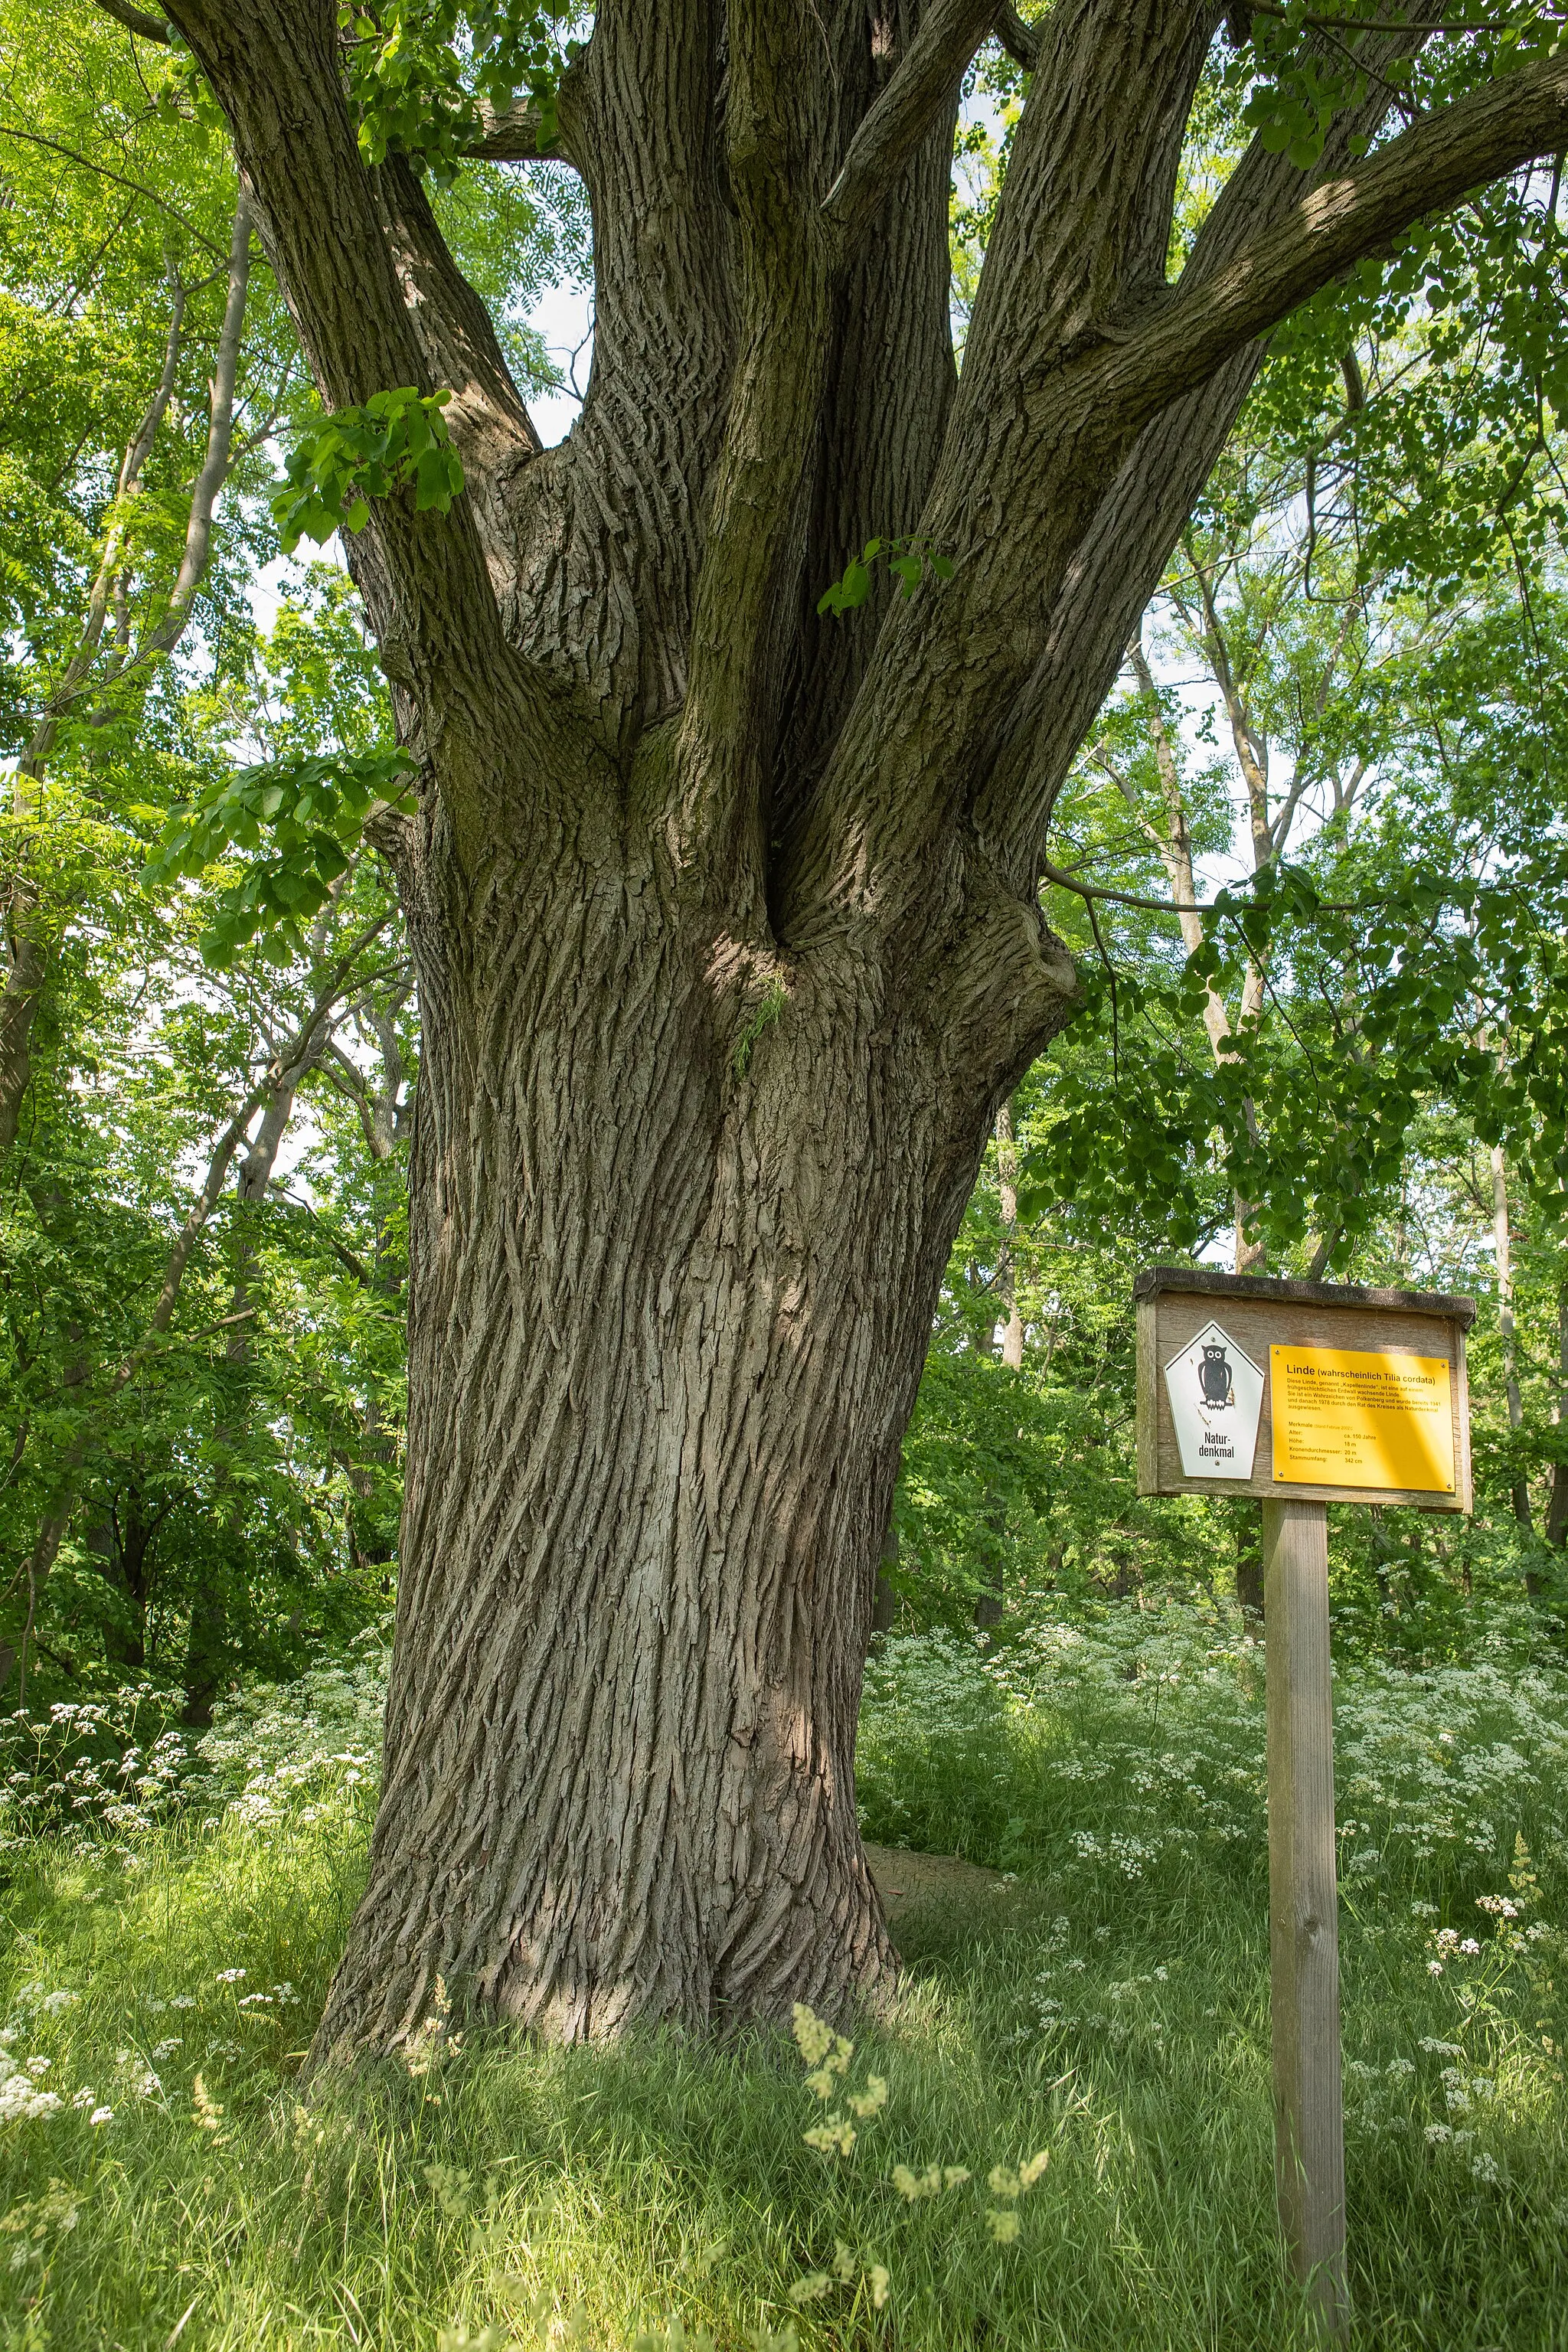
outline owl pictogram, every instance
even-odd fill
[[[1203,1346],[1203,1360],[1198,1368],[1202,1395],[1205,1404],[1212,1408],[1223,1407],[1235,1403],[1232,1370],[1227,1359],[1224,1343],[1219,1341],[1205,1341]]]

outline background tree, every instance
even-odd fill
[[[4,420],[0,462],[0,728],[13,760],[0,824],[7,961],[0,1010],[0,1126],[12,1137],[0,1209],[0,1364],[7,1453],[0,1498],[0,1687],[66,1697],[142,1675],[199,1721],[216,1686],[244,1670],[287,1671],[390,1601],[402,1430],[402,1171],[416,1044],[384,875],[346,814],[342,780],[395,773],[384,684],[342,572],[259,578],[277,548],[264,500],[276,462],[266,443],[312,401],[290,322],[238,207],[234,165],[212,100],[164,45],[137,46],[94,7],[9,0],[0,12]],[[552,374],[516,306],[576,267],[582,196],[504,184],[500,166],[479,166],[440,202],[472,278],[490,294],[512,363],[530,383]],[[153,875],[145,848],[176,804],[191,810]],[[296,1063],[288,1053],[324,984],[329,995]],[[259,856],[258,806],[287,813]]]

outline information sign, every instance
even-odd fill
[[[1248,1478],[1252,1473],[1266,1376],[1217,1321],[1212,1319],[1163,1369],[1184,1475],[1194,1479]]]
[[[1269,1349],[1273,1395],[1273,1475],[1281,1484],[1310,1484],[1453,1495],[1455,1484],[1453,1411],[1449,1363],[1447,1357],[1275,1344]]]
[[[1467,1298],[1209,1273],[1207,1269],[1154,1268],[1137,1277],[1139,1486],[1142,1494],[1224,1493],[1301,1501],[1396,1502],[1438,1511],[1468,1511],[1471,1499],[1464,1336],[1474,1310]]]

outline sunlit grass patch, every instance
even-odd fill
[[[917,1664],[868,1709],[866,1795],[872,1816],[897,1788],[924,1836],[1020,1874],[1005,1904],[931,1906],[900,1927],[910,1967],[888,2017],[826,2021],[854,2050],[770,2035],[712,2047],[651,2033],[608,2051],[557,2050],[453,2018],[418,2071],[389,2064],[299,2101],[295,2077],[362,1877],[371,1794],[348,1746],[285,1786],[258,1738],[235,1740],[231,1809],[106,1839],[47,1837],[10,1853],[0,1992],[13,2112],[0,2085],[0,2342],[22,2347],[384,2347],[658,2345],[893,2347],[936,2352],[1012,2347],[1173,2352],[1305,2343],[1279,2263],[1272,2211],[1265,1887],[1250,1660],[1194,1669],[1165,1654],[1157,1691],[1119,1634],[1065,1686],[973,1677],[964,1657],[923,1694]],[[1352,2277],[1359,2341],[1370,2347],[1551,2347],[1568,2342],[1568,2148],[1564,2143],[1563,1865],[1550,1685],[1533,1691],[1394,1690],[1384,1731],[1420,1772],[1358,1795],[1349,1843],[1378,1858],[1348,1880],[1342,1933]],[[1426,1771],[1452,1810],[1431,1853],[1384,1830]],[[1444,1752],[1487,1756],[1511,1743],[1520,1767],[1465,1775]]]

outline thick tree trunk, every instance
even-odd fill
[[[1372,35],[1366,100],[1338,115],[1314,179],[1257,146],[1215,205],[1177,287],[1165,284],[1178,159],[1217,12],[1156,0],[1059,0],[1045,19],[956,392],[945,326],[946,192],[955,95],[994,13],[981,1],[605,0],[560,91],[560,147],[587,181],[595,230],[595,360],[588,401],[566,445],[542,454],[480,301],[458,271],[412,168],[364,165],[329,0],[166,0],[230,119],[239,166],[323,402],[336,410],[395,384],[443,385],[467,489],[446,519],[382,499],[351,553],[420,783],[421,814],[396,833],[426,1030],[414,1158],[408,1476],[384,1782],[367,1891],[321,2026],[315,2059],[395,2047],[420,2025],[437,1980],[568,2036],[660,2014],[703,2023],[876,1990],[891,1958],[855,1828],[852,1741],[879,1544],[942,1271],[996,1108],[1068,1013],[1075,974],[1040,921],[1037,881],[1053,799],[1280,316],[1410,221],[1560,139],[1559,67],[1541,64],[1350,163],[1389,101],[1378,62],[1420,45],[1420,32]],[[952,578],[818,628],[816,599],[866,531],[953,550]]]
[[[879,1554],[938,1287],[994,1104],[973,1097],[953,1116],[936,1036],[900,1013],[876,971],[841,950],[758,981],[693,933],[652,863],[626,883],[583,866],[545,889],[497,884],[477,926],[415,924],[426,1025],[415,1139],[408,1478],[384,1779],[369,1882],[315,2052],[395,2047],[425,2016],[435,1984],[568,2038],[613,2031],[645,2014],[708,2024],[876,1992],[892,1956],[856,1828],[853,1743]]]

